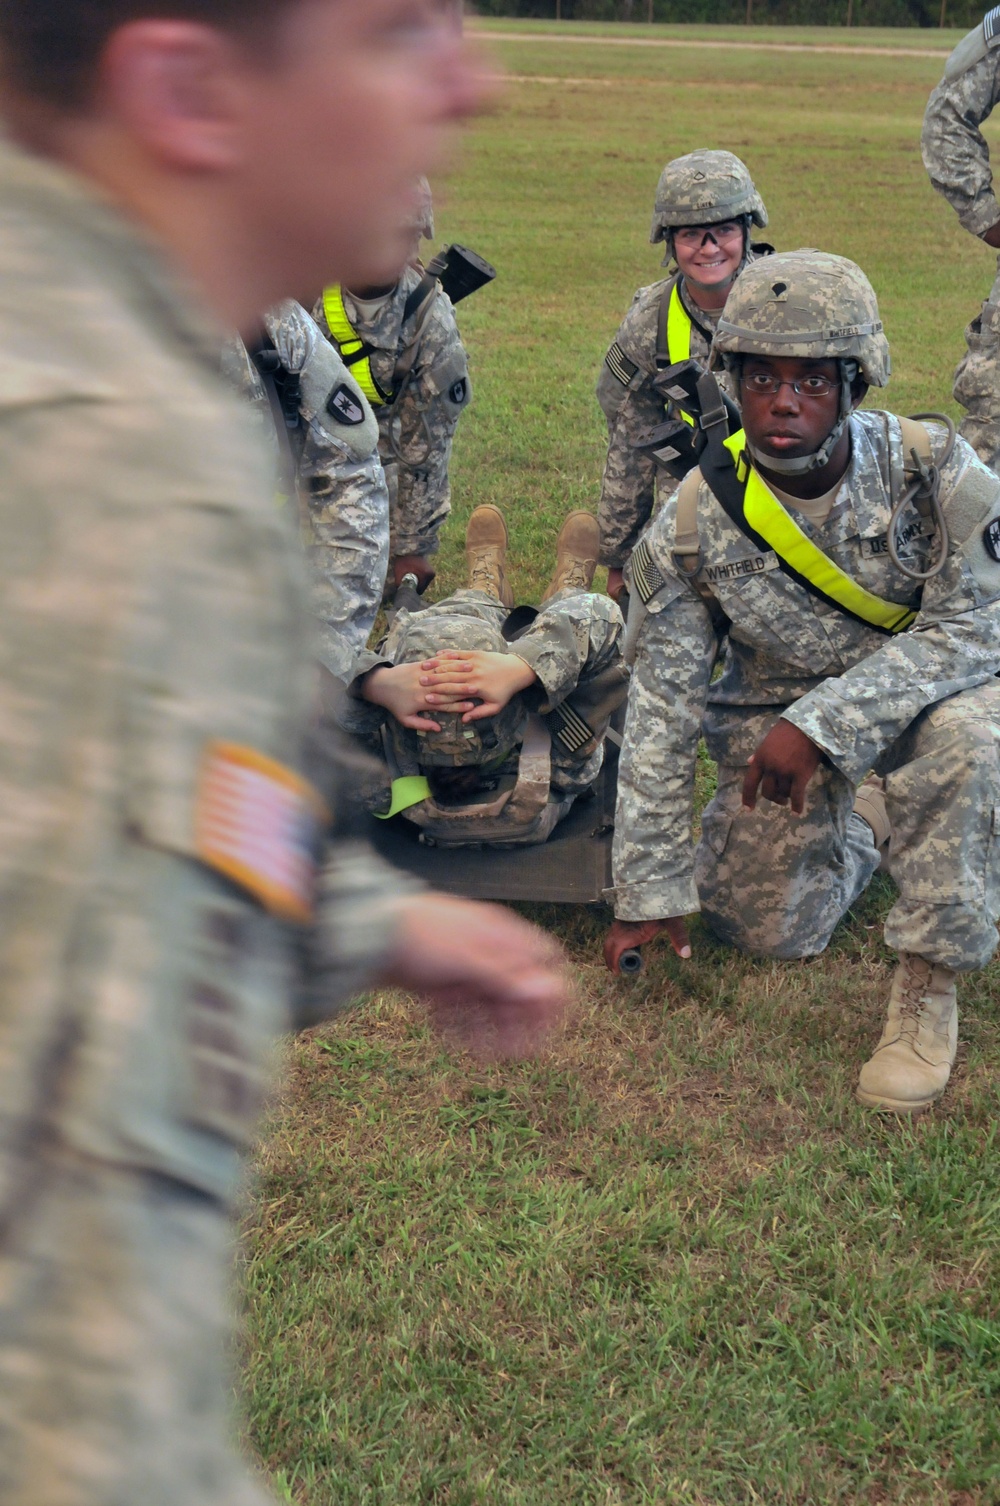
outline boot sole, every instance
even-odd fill
[[[924,1100],[895,1100],[881,1096],[867,1094],[860,1089],[856,1090],[856,1098],[864,1106],[879,1111],[900,1114],[912,1114],[921,1112],[931,1106],[943,1096],[945,1088],[943,1088]]]

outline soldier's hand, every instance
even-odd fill
[[[607,585],[607,593],[617,604],[624,588],[624,576],[622,568],[608,568]]]
[[[551,936],[501,906],[476,903],[427,892],[400,900],[394,950],[383,981],[416,992],[426,1001],[434,1026],[449,1040],[485,1059],[526,1056],[537,1052],[561,1020],[571,996],[561,948]]]
[[[404,577],[408,574],[412,574],[416,577],[418,594],[422,594],[435,578],[436,572],[424,556],[411,554],[398,557],[392,561],[392,570],[396,589],[400,586]]]
[[[422,666],[418,662],[399,665],[379,667],[365,676],[361,688],[362,698],[372,704],[379,705],[387,710],[403,725],[417,731],[441,731],[440,724],[427,712],[427,692],[421,680]],[[473,703],[469,701],[444,709],[470,708]]]
[[[993,248],[1000,249],[1000,220],[986,232],[981,237],[984,242]]]
[[[666,932],[676,954],[683,959],[689,959],[692,954],[685,917],[679,916],[668,918],[633,922],[615,919],[604,942],[604,954],[606,965],[612,973],[620,974],[620,964],[623,953],[646,944],[662,931]]]
[[[528,688],[536,679],[534,671],[515,654],[480,650],[445,650],[421,664],[421,685],[426,687],[426,705],[443,712],[463,712],[463,722],[469,722],[497,715],[518,692]],[[473,698],[480,703],[468,709]]]
[[[763,740],[750,760],[744,780],[742,794],[742,805],[749,810],[755,809],[758,791],[763,798],[783,806],[789,804],[796,814],[802,814],[806,788],[822,757],[818,747],[792,723],[780,718]]]

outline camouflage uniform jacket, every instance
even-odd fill
[[[313,610],[319,626],[318,653],[321,662],[341,683],[350,680],[355,655],[366,646],[381,600],[389,559],[389,505],[384,473],[377,451],[378,427],[365,397],[315,323],[300,305],[288,299],[265,317],[265,327],[285,370],[300,376],[299,429],[288,432],[280,415],[275,414],[259,371],[238,336],[228,343],[223,354],[223,373],[250,404],[262,439],[272,452],[278,476],[294,466],[299,525],[310,568]],[[282,455],[277,424],[289,440],[288,460]],[[282,501],[289,484],[278,491]]]
[[[615,864],[616,913],[627,919],[662,917],[697,911],[691,833],[696,749],[703,732],[712,758],[722,765],[746,765],[771,717],[781,714],[804,732],[848,780],[857,784],[922,710],[961,690],[987,683],[1000,666],[1000,483],[960,438],[943,472],[941,497],[952,541],[944,570],[920,588],[891,565],[885,542],[893,498],[902,490],[903,462],[899,423],[889,414],[867,410],[851,418],[852,458],[828,518],[820,527],[796,518],[805,533],[846,572],[876,596],[921,608],[911,629],[890,638],[817,599],[779,570],[774,553],[762,555],[726,515],[704,482],[698,490],[698,526],[703,562],[699,575],[729,620],[722,675],[711,681],[719,646],[707,607],[673,562],[676,503],[666,503],[647,534],[648,547],[665,583],[647,604],[650,614],[670,614],[666,632],[657,618],[656,694],[637,716],[630,705],[620,779]],[[904,561],[924,569],[933,540],[912,508],[900,520],[896,544]],[[936,450],[943,436],[939,426],[928,425]],[[636,657],[643,658],[643,628],[639,628]]]
[[[273,482],[242,405],[218,377],[222,333],[180,288],[144,236],[68,173],[3,144],[0,148],[0,326],[7,358],[0,384],[0,465],[4,479],[0,622],[0,1210],[8,1208],[34,1148],[55,1142],[107,1165],[158,1172],[220,1198],[232,1195],[275,1034],[291,1021],[290,998],[307,948],[348,997],[367,981],[391,942],[389,871],[350,845],[324,879],[318,928],[289,924],[276,896],[290,886],[308,903],[311,862],[294,844],[292,818],[304,819],[311,802],[298,784],[314,698],[311,629],[301,548],[288,518],[273,506]],[[224,791],[235,797],[235,820],[224,821]],[[265,852],[247,853],[244,838],[258,839]]]
[[[657,333],[661,296],[672,281],[673,277],[638,290],[601,370],[596,393],[608,424],[609,442],[598,512],[601,535],[600,563],[610,568],[623,568],[651,516],[658,491],[661,502],[675,491],[677,484],[662,471],[650,455],[640,453],[636,447],[664,418],[664,402],[651,385],[656,371]],[[693,304],[681,278],[679,296],[692,321],[690,357],[707,369],[711,340],[719,311],[708,314]],[[616,348],[620,358],[611,366],[609,359]],[[626,385],[620,379],[634,366]]]
[[[439,532],[450,510],[449,468],[452,443],[459,418],[472,397],[467,358],[448,296],[439,291],[420,330],[416,313],[404,322],[405,305],[424,273],[409,266],[392,294],[371,320],[365,318],[348,291],[344,289],[344,307],[358,336],[374,349],[370,359],[374,377],[385,391],[392,391],[397,364],[418,337],[416,358],[393,403],[376,408],[380,435],[380,451],[388,482],[391,510],[392,556],[434,554],[439,546]],[[321,298],[312,312],[327,338],[331,338]]]
[[[924,164],[935,189],[951,203],[964,227],[974,236],[981,236],[1000,220],[1000,207],[994,194],[988,144],[978,127],[988,118],[1000,96],[1000,31],[994,31],[996,12],[990,12],[981,24],[968,34],[949,57],[942,82],[933,90],[926,108],[921,143]]]

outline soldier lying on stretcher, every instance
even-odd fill
[[[585,512],[570,513],[559,534],[555,572],[538,609],[516,607],[505,573],[507,530],[500,510],[486,504],[473,511],[465,537],[470,586],[420,611],[399,610],[379,651],[361,655],[343,715],[349,731],[368,737],[386,761],[391,794],[381,791],[375,811],[382,815],[403,814],[440,845],[542,843],[600,772],[608,720],[626,696],[627,674],[622,657],[623,620],[614,601],[591,592],[598,544],[597,520]]]

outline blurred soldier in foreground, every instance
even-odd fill
[[[753,260],[752,227],[768,225],[767,211],[744,163],[730,152],[698,150],[667,163],[658,183],[650,241],[665,244],[664,266],[676,262],[677,272],[653,285],[639,289],[602,366],[596,393],[608,423],[609,445],[598,512],[601,535],[600,563],[608,567],[608,592],[617,599],[623,583],[622,570],[652,514],[657,485],[662,498],[677,486],[638,445],[669,415],[690,423],[690,416],[672,394],[671,368],[693,360],[707,370],[710,343],[729,290],[743,267]]]
[[[415,176],[438,161],[450,125],[476,107],[482,86],[449,21],[417,0],[1,0],[5,140],[0,149],[0,329],[11,379],[0,385],[0,468],[4,477],[0,689],[0,1496],[2,1506],[252,1506],[263,1499],[229,1449],[224,1294],[241,1151],[252,1133],[275,1032],[323,1016],[379,978],[424,992],[439,1022],[484,1051],[529,1050],[558,1011],[564,992],[551,942],[509,913],[424,894],[375,862],[362,844],[345,840],[317,874],[336,791],[324,740],[310,736],[316,674],[302,552],[291,519],[275,507],[264,454],[249,440],[245,409],[218,374],[225,329],[247,331],[288,289],[315,287],[327,268],[355,283],[389,281],[406,254],[398,208]]]
[[[406,574],[415,574],[422,593],[436,574],[428,558],[438,552],[440,530],[450,511],[449,465],[456,426],[472,395],[467,356],[457,328],[453,306],[437,278],[425,270],[418,260],[421,238],[434,238],[433,209],[429,186],[424,178],[419,184],[420,206],[412,220],[408,264],[398,280],[386,286],[365,286],[353,290],[342,284],[328,285],[312,311],[317,323],[342,355],[374,408],[379,422],[380,450],[389,490],[391,531],[391,585],[398,586]]]
[[[627,695],[627,673],[622,658],[622,618],[616,604],[591,592],[598,541],[596,518],[584,511],[570,513],[559,533],[555,571],[538,608],[515,608],[506,573],[507,530],[500,510],[487,504],[473,510],[465,537],[470,586],[421,611],[399,610],[380,650],[362,656],[344,711],[351,731],[375,736],[391,778],[391,799],[381,802],[384,815],[402,813],[439,845],[526,845],[545,841],[579,795],[590,789],[601,770],[608,720]]]
[[[997,946],[1000,881],[995,815],[1000,795],[1000,481],[946,422],[924,424],[878,411],[854,411],[870,386],[885,387],[891,366],[874,293],[860,269],[844,258],[804,251],[775,256],[746,270],[729,297],[715,336],[715,350],[736,382],[745,430],[725,439],[711,427],[704,456],[633,554],[632,575],[639,603],[635,660],[620,773],[614,856],[616,920],[605,953],[614,969],[623,951],[665,929],[680,957],[691,955],[684,915],[699,908],[717,935],[751,954],[784,958],[816,956],[877,868],[884,846],[900,894],[885,923],[885,942],[899,952],[883,1038],[861,1074],[859,1097],[869,1106],[902,1112],[920,1110],[944,1091],[956,1050],[956,974],[985,966]],[[718,789],[703,815],[697,852],[690,845],[695,756],[701,731],[718,766]],[[855,789],[873,767],[886,785],[872,784]],[[726,646],[722,677],[711,680],[723,641]]]
[[[921,144],[924,163],[934,188],[948,200],[965,228],[992,248],[1000,249],[1000,207],[994,193],[988,145],[979,128],[987,120],[1000,97],[1000,10],[997,6],[964,38],[948,59],[942,81],[932,92],[925,113]],[[966,330],[967,351],[955,372],[954,397],[967,411],[959,430],[986,464],[1000,472],[1000,258],[998,272],[988,298]]]
[[[258,434],[270,450],[279,484],[276,502],[295,508],[309,567],[313,611],[318,624],[318,659],[344,685],[351,679],[356,656],[365,649],[381,602],[389,556],[389,508],[385,477],[378,454],[378,426],[366,398],[332,346],[300,304],[287,299],[266,315],[263,330],[247,345],[237,336],[228,343],[223,352],[223,373],[250,405]]]

